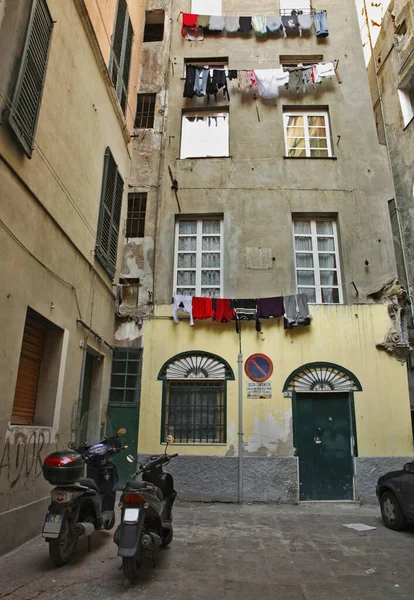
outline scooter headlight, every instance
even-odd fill
[[[87,454],[97,456],[105,454],[107,452],[108,448],[104,446],[99,446],[95,447],[92,447],[92,448],[88,450]]]

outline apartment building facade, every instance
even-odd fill
[[[138,451],[143,455],[162,451],[168,434],[175,436],[177,488],[184,499],[236,501],[241,498],[252,501],[347,500],[375,501],[376,476],[413,454],[409,398],[404,364],[409,348],[405,324],[406,290],[398,283],[388,205],[394,194],[385,149],[378,143],[355,6],[338,0],[312,5],[304,0],[256,3],[227,0],[180,0],[173,3],[150,0],[146,8],[146,23],[158,23],[158,37],[144,38],[133,146],[126,247],[121,269],[124,285],[115,337],[125,347],[142,347],[143,365]],[[197,300],[197,318],[191,326],[188,313],[178,311],[179,323],[173,322],[173,299],[178,295],[239,301],[229,306],[258,306],[257,299],[284,299],[285,308],[296,293],[306,294],[312,319],[309,326],[285,328],[283,317],[241,322],[241,334],[222,312],[211,317],[211,303]],[[287,78],[287,86],[274,84],[273,78]],[[308,80],[303,81],[303,67],[312,67]],[[202,77],[212,86],[208,96]]]
[[[118,279],[123,239],[130,161],[130,137],[135,109],[144,8],[136,2],[75,0],[4,0],[0,7],[0,89],[1,121],[0,135],[1,271],[3,285],[0,303],[1,342],[0,377],[2,408],[0,415],[0,519],[3,533],[0,552],[7,551],[41,531],[51,487],[42,478],[42,461],[48,453],[65,447],[70,439],[96,439],[107,427],[108,394],[113,353],[116,300],[113,285]]]

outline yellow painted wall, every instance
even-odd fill
[[[242,347],[244,361],[253,353],[264,353],[273,360],[274,370],[271,380],[273,397],[268,400],[248,400],[246,392],[248,377],[243,373],[244,431],[246,451],[253,454],[287,456],[293,455],[291,398],[283,398],[282,390],[286,379],[295,369],[309,362],[322,361],[335,363],[350,370],[360,381],[363,391],[355,393],[355,405],[359,456],[407,456],[413,453],[410,413],[406,367],[385,352],[377,349],[376,344],[382,341],[390,325],[386,305],[355,305],[351,306],[312,306],[313,321],[310,327],[287,331],[283,327],[283,320],[262,322],[263,334],[256,333],[253,323],[243,324]],[[227,382],[227,445],[175,445],[179,454],[214,455],[223,456],[237,451],[237,436],[238,392],[237,375],[238,341],[234,323],[224,324],[197,321],[191,328],[187,319],[176,325],[169,319],[171,307],[163,306],[156,309],[154,319],[146,323],[144,335],[144,351],[139,441],[139,453],[155,453],[161,451],[160,438],[162,395],[162,382],[156,380],[163,363],[179,353],[194,350],[213,352],[228,361],[235,374],[235,381]]]

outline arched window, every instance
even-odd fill
[[[159,372],[158,379],[163,381],[163,397],[161,439],[163,443],[168,435],[173,435],[176,443],[226,443],[226,380],[234,380],[234,374],[229,364],[223,359],[213,354],[199,351],[194,351],[177,355],[165,363]]]
[[[336,364],[324,362],[315,362],[306,364],[294,371],[287,379],[284,385],[283,392],[345,392],[362,391],[362,387],[359,381],[355,375],[346,369]]]

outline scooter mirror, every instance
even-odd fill
[[[135,459],[132,455],[128,455],[126,458],[129,463],[135,463]]]
[[[172,435],[168,435],[166,439],[167,444],[175,442],[174,441],[174,437]]]
[[[127,431],[126,428],[121,428],[119,429],[118,429],[116,434],[119,438],[120,437],[126,434]]]

